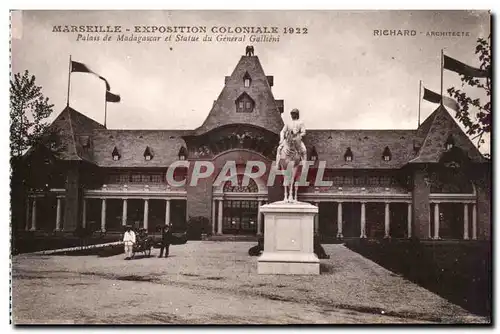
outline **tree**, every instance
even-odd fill
[[[459,103],[459,109],[456,113],[456,117],[460,123],[464,125],[467,133],[473,141],[477,139],[478,149],[484,141],[483,136],[491,132],[491,78],[478,78],[461,75],[462,87],[466,85],[473,87],[485,93],[486,97],[483,102],[478,98],[472,98],[462,90],[452,87],[447,90],[450,95]],[[487,40],[482,38],[478,38],[475,52],[479,57],[479,61],[481,62],[480,69],[485,70],[491,73],[491,35]],[[470,112],[471,107],[475,110]]]
[[[27,149],[41,140],[43,136],[48,135],[47,130],[49,125],[46,121],[53,111],[53,104],[49,104],[49,99],[42,94],[42,88],[35,83],[35,76],[26,71],[22,74],[16,73],[10,83],[10,146],[12,157],[20,157]]]

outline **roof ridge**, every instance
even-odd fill
[[[68,109],[68,118],[71,134],[71,136],[73,140],[73,144],[76,156],[81,160],[83,160],[81,156],[78,153],[78,151],[76,145],[76,140],[75,133],[73,127],[71,116],[71,111],[73,110],[68,104],[66,108],[67,111]]]
[[[445,107],[441,105],[420,125],[422,126],[425,122],[425,121],[430,120],[431,124],[428,129],[423,142],[422,143],[421,147],[417,156],[411,160],[409,161],[411,162],[419,158],[424,148],[426,143],[429,136],[430,131],[435,124],[435,121],[438,111],[442,108],[440,107],[444,108]],[[432,119],[432,120],[429,119],[433,118]]]
[[[104,125],[95,120],[84,114],[70,107],[69,108],[73,111],[80,117],[82,117],[94,123],[100,127],[98,128],[105,129],[107,128],[105,127],[104,126]]]

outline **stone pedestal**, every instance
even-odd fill
[[[264,250],[258,261],[258,274],[265,274],[306,275],[318,275],[320,272],[320,262],[318,258],[314,253],[314,217],[318,212],[318,207],[308,203],[300,202],[290,203],[282,201],[261,206],[260,210],[264,215]]]

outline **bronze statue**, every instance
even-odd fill
[[[300,119],[299,110],[294,108],[291,112],[292,121],[284,126],[280,134],[280,144],[277,150],[276,161],[276,165],[278,169],[286,170],[284,181],[284,187],[285,193],[284,200],[288,202],[296,202],[297,200],[298,183],[296,181],[297,173],[300,163],[307,160],[307,151],[302,139],[306,132],[304,124]],[[291,163],[291,168],[289,171],[288,167]],[[293,188],[295,188],[295,192],[293,192]]]

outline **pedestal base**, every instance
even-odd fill
[[[320,273],[320,262],[315,254],[301,253],[269,253],[264,252],[258,260],[258,274],[273,274],[296,275],[316,275]]]
[[[275,202],[261,207],[260,210],[264,215],[265,221],[264,246],[264,250],[258,261],[258,274],[310,275],[316,275],[320,274],[320,262],[318,258],[314,253],[314,245],[313,241],[314,233],[314,215],[318,213],[318,208],[308,203],[298,202],[291,203],[285,202]]]

